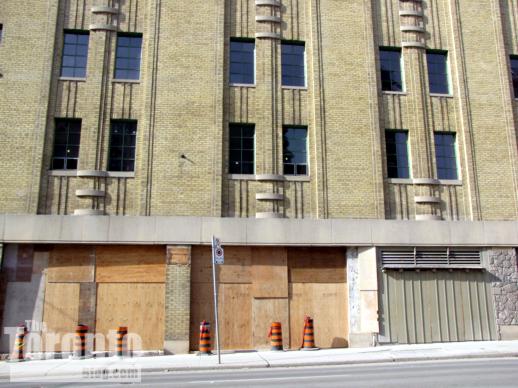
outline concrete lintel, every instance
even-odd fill
[[[480,222],[458,221],[423,221],[331,219],[263,219],[245,218],[138,216],[68,216],[46,215],[0,215],[0,243],[69,243],[130,244],[185,244],[189,245],[208,244],[213,233],[228,245],[255,245],[346,246],[455,246],[478,247],[518,247],[518,221],[490,221]]]
[[[271,32],[256,32],[255,35],[256,38],[262,38],[277,39],[281,40],[281,36],[279,33]]]
[[[90,24],[89,26],[89,30],[96,31],[96,30],[113,31],[117,31],[117,26],[112,25],[108,24]]]
[[[281,23],[281,18],[278,16],[269,16],[257,15],[255,18],[256,22],[266,22]]]
[[[91,11],[93,13],[101,13],[116,14],[118,13],[118,9],[113,7],[103,6],[92,6]]]

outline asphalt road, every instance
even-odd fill
[[[518,387],[518,359],[500,358],[495,359],[461,360],[360,365],[321,367],[243,369],[231,371],[173,372],[167,373],[142,373],[142,384],[130,384],[134,386],[159,387],[286,387],[393,387],[500,387]],[[59,384],[33,383],[9,383],[1,381],[0,386],[25,387],[120,387],[120,384],[101,383],[97,384],[80,382]]]

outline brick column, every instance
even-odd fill
[[[165,289],[165,328],[164,353],[181,354],[189,352],[190,305],[191,252],[191,246],[167,246],[166,278]]]

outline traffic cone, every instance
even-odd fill
[[[27,333],[28,333],[26,325],[21,324],[17,328],[15,341],[13,351],[10,357],[9,362],[20,362],[25,360],[24,355],[24,339]]]
[[[127,355],[127,340],[128,328],[126,327],[118,327],[117,334],[116,351],[116,355],[119,357],[123,357]]]
[[[272,338],[271,339],[271,350],[274,351],[283,351],[282,334],[282,330],[281,323],[279,322],[273,322],[271,325],[270,331],[268,337]]]
[[[204,320],[200,324],[199,350],[199,354],[201,355],[205,354],[206,355],[212,355],[211,348],[210,323]]]
[[[86,356],[86,334],[88,331],[88,326],[80,324],[76,327],[76,334],[74,346],[74,358],[79,359],[84,359]]]
[[[301,350],[316,350],[320,349],[315,346],[314,333],[313,323],[313,319],[306,315],[304,323],[303,340],[301,348]]]

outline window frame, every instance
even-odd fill
[[[137,155],[137,144],[138,124],[138,120],[124,119],[110,119],[110,130],[108,148],[108,153],[106,171],[111,172],[135,172],[136,167]],[[120,146],[113,145],[113,123],[122,124],[135,124],[135,132],[134,136],[135,138],[134,145],[130,146],[126,146],[124,143],[125,135],[125,128],[122,134],[122,142]],[[124,157],[124,153],[125,149],[130,147],[134,149],[133,156],[133,168],[130,170],[124,170],[125,161],[132,160]],[[111,169],[112,159],[112,150],[114,147],[121,148],[121,158],[114,158],[114,160],[119,160],[121,167],[120,169]]]
[[[308,126],[298,125],[283,125],[282,154],[282,167],[283,175],[288,176],[300,176],[304,177],[309,176],[309,140],[308,142],[309,135],[309,131]],[[306,131],[305,140],[305,164],[299,163],[285,163],[285,155],[286,151],[285,144],[286,131],[290,129],[303,129]],[[306,165],[306,172],[303,174],[299,174],[297,171],[297,167],[300,165]],[[285,168],[287,164],[293,165],[293,173],[286,173]]]
[[[140,82],[141,78],[142,66],[142,51],[144,42],[142,33],[130,32],[118,32],[116,36],[115,53],[114,57],[113,80],[119,82]],[[119,45],[119,41],[121,37],[134,38],[140,38],[140,42],[138,64],[138,78],[132,78],[126,77],[122,78],[117,76],[117,72],[120,71],[128,72],[133,70],[130,68],[118,68],[118,63],[119,59],[131,60],[135,60],[135,58],[129,57],[119,57],[118,54]],[[132,48],[132,46],[122,46],[125,47]]]
[[[63,42],[60,60],[61,58],[60,73],[60,79],[74,79],[83,80],[87,78],[88,62],[90,43],[90,31],[86,30],[70,29],[63,29]],[[71,56],[69,55],[65,55],[66,41],[66,34],[73,35],[80,35],[87,36],[86,52],[85,59],[84,74],[80,76],[76,76],[64,75],[63,72],[64,68],[69,68],[74,69],[74,75],[77,67],[73,66],[64,66],[64,62],[65,56],[69,56],[74,58],[74,62],[78,55]],[[78,46],[78,44],[76,43],[73,45]]]
[[[228,126],[228,174],[235,175],[254,175],[256,171],[256,130],[255,123],[241,123],[231,122]],[[244,172],[243,167],[244,163],[250,163],[250,161],[244,161],[243,156],[243,151],[250,151],[250,149],[243,148],[243,140],[242,129],[245,127],[252,128],[253,132],[253,147],[252,152],[253,156],[252,165],[252,172]],[[232,136],[232,128],[240,128],[241,132],[239,137],[240,141],[240,149],[232,148],[232,141],[231,139],[236,136]],[[233,171],[232,172],[233,160],[231,156],[232,151],[240,151],[239,166],[239,172]]]
[[[281,87],[285,89],[307,89],[307,62],[306,43],[305,41],[293,40],[282,40],[281,43]],[[302,65],[304,72],[304,80],[303,85],[290,85],[284,84],[284,62],[282,59],[283,53],[282,49],[284,45],[297,46],[303,46],[304,50],[302,57]]]
[[[229,52],[228,56],[229,60],[228,78],[228,82],[230,86],[237,86],[252,87],[256,86],[256,42],[254,38],[238,37],[231,37],[229,43]],[[246,83],[232,82],[231,80],[232,72],[231,74],[232,56],[231,57],[232,49],[232,42],[253,43],[253,73],[252,75],[253,79],[253,83]]]
[[[387,179],[412,179],[411,159],[410,154],[409,131],[405,129],[398,129],[387,128],[385,131],[385,159],[387,170]],[[395,156],[396,158],[396,168],[398,172],[398,176],[391,176],[389,166],[389,158],[387,136],[388,133],[394,133],[392,134],[402,133],[406,135],[405,143],[406,155],[406,167],[405,167],[408,172],[408,176],[404,177],[399,175],[399,155],[397,151],[397,143],[395,140],[396,150]]]
[[[514,98],[518,100],[518,54],[513,54],[509,56],[510,62],[511,81],[514,97]],[[516,77],[513,78],[513,62],[517,63],[516,64]],[[516,78],[516,84],[514,81]]]
[[[450,67],[449,53],[447,50],[428,49],[426,52],[427,69],[428,85],[428,89],[431,96],[452,96],[452,84],[451,80]],[[436,92],[431,91],[431,83],[430,72],[429,59],[428,54],[436,55],[440,55],[444,56],[445,60],[444,64],[445,68],[445,79],[447,91],[446,93]]]
[[[461,179],[460,173],[460,169],[458,153],[457,134],[456,132],[446,131],[434,131],[433,135],[434,137],[434,145],[435,161],[436,173],[437,179],[447,181],[456,181]],[[446,168],[439,168],[439,163],[437,138],[438,134],[440,136],[453,136],[453,157],[455,162],[454,165],[454,169],[450,167]],[[455,170],[455,178],[448,177],[444,177],[440,176],[440,170],[444,170],[448,171]],[[452,159],[452,157],[445,157],[441,155],[441,159]]]
[[[0,23],[0,45],[2,45],[4,36],[4,24],[2,23]]]
[[[393,94],[402,94],[406,93],[406,87],[404,67],[404,62],[403,51],[401,47],[391,46],[379,46],[378,50],[379,60],[379,68],[380,82],[380,86],[382,93]],[[382,51],[393,52],[399,52],[399,71],[401,82],[401,90],[394,90],[390,89],[390,90],[383,89],[382,64],[382,60],[381,53]],[[393,83],[391,77],[391,85]]]
[[[77,170],[78,168],[80,152],[81,139],[82,119],[80,118],[76,118],[56,117],[54,120],[54,132],[52,153],[50,166],[50,170]],[[67,139],[65,143],[56,144],[57,136],[58,122],[66,123],[67,128],[66,131],[66,137]],[[64,146],[66,150],[70,147],[77,147],[77,156],[67,156],[65,151],[65,156],[62,157],[56,156],[56,148],[59,146]],[[79,139],[77,143],[69,143],[70,134],[71,132],[70,127],[72,123],[78,124]],[[63,168],[55,168],[55,160],[63,160]],[[76,168],[68,168],[68,160],[75,160]]]

